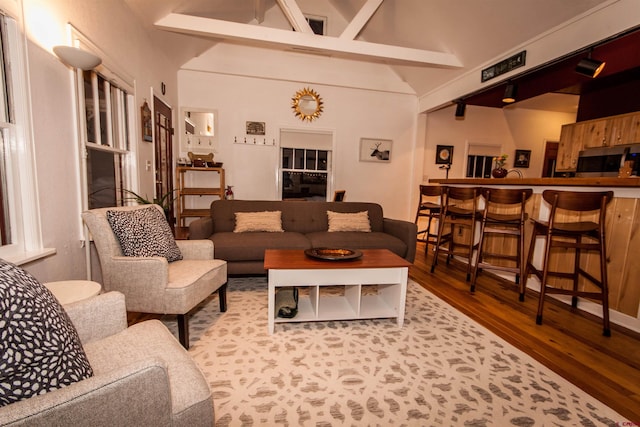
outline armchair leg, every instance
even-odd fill
[[[178,314],[177,316],[178,328],[179,340],[185,349],[189,350],[189,339],[188,318],[188,314]]]
[[[227,310],[227,302],[226,297],[227,283],[224,283],[218,290],[218,294],[220,306],[220,311],[222,312],[226,312]]]

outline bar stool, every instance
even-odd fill
[[[439,218],[439,228],[436,246],[431,268],[432,274],[437,264],[439,253],[444,252],[447,256],[446,261],[448,265],[452,256],[460,256],[467,259],[467,276],[465,280],[469,281],[471,277],[473,254],[476,247],[475,240],[476,221],[482,219],[478,210],[478,203],[480,191],[480,187],[445,187],[444,187],[441,199],[441,210]],[[456,225],[460,231],[459,236],[463,236],[462,229],[468,229],[467,242],[463,243],[456,241],[455,229]]]
[[[425,242],[425,256],[428,252],[429,244],[436,245],[437,241],[437,230],[434,232],[431,231],[432,227],[432,221],[437,220],[440,214],[441,208],[439,199],[442,194],[443,187],[438,185],[420,185],[420,193],[418,206],[414,223],[418,226],[417,241]],[[419,225],[420,218],[427,218],[427,223],[425,228],[421,229]],[[438,198],[437,203],[433,199]]]
[[[541,281],[540,294],[536,322],[541,325],[545,294],[560,294],[572,296],[572,307],[576,309],[578,297],[588,298],[602,301],[603,313],[603,336],[610,336],[606,253],[605,226],[606,207],[613,197],[613,191],[599,192],[580,192],[545,190],[542,195],[543,199],[551,205],[548,221],[532,220],[534,227],[528,257],[524,284],[529,273],[535,274]],[[553,248],[575,251],[573,272],[550,271],[549,260]],[[599,251],[600,279],[598,279],[580,267],[580,255],[587,251]],[[532,259],[537,236],[546,236],[542,270],[539,270],[532,265]],[[572,279],[572,289],[558,287],[557,283],[549,284],[549,277]],[[578,289],[580,276],[599,288],[599,292]],[[593,212],[598,222],[585,220],[585,212]],[[565,222],[571,212],[580,219],[573,222]]]
[[[482,188],[481,193],[485,203],[482,215],[477,259],[473,272],[470,291],[475,292],[476,281],[479,270],[494,270],[511,272],[515,273],[515,282],[519,287],[519,301],[524,301],[525,290],[523,277],[524,277],[526,265],[524,257],[524,244],[525,222],[529,215],[525,211],[525,203],[533,194],[533,189],[510,189]],[[502,251],[496,251],[492,248],[488,248],[485,239],[487,237],[497,237],[502,235],[506,241],[509,236],[514,236],[516,240],[515,254],[511,253],[507,254]],[[510,263],[514,262],[516,266],[504,265],[498,265],[486,262],[487,258],[494,260],[506,260]],[[502,239],[497,241],[507,243]]]

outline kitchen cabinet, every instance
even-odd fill
[[[576,170],[579,152],[584,149],[636,143],[640,143],[640,112],[636,112],[570,124],[562,126],[558,150],[556,170],[560,172],[568,172]]]

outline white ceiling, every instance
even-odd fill
[[[454,57],[461,63],[461,67],[402,63],[391,59],[386,61],[396,74],[414,89],[417,95],[422,95],[453,79],[481,66],[503,59],[505,52],[512,51],[523,43],[609,0],[384,0],[356,37],[358,41],[443,53]],[[254,31],[256,25],[288,31],[291,27],[278,2],[288,3],[295,0],[195,0],[124,0],[167,52],[167,57],[174,58],[179,66],[201,54],[217,43],[224,42],[223,36],[189,35],[164,30],[154,25],[171,13],[176,13],[252,25]],[[328,17],[328,37],[338,38],[364,5],[378,0],[296,0],[302,13]],[[269,45],[270,49],[290,49],[290,47]],[[380,59],[364,59],[360,56],[352,56],[358,60],[380,61]],[[233,43],[243,43],[242,39],[235,39]],[[256,44],[251,40],[246,40],[246,44]],[[340,56],[350,55],[341,51]]]

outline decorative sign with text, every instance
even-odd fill
[[[526,51],[523,51],[487,68],[482,70],[481,75],[481,82],[484,82],[513,70],[513,69],[521,67],[525,65]]]

